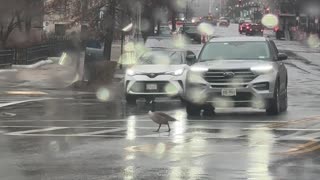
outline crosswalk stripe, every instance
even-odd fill
[[[39,129],[35,129],[22,131],[18,131],[14,132],[6,133],[6,135],[25,135],[27,133],[34,133],[43,132],[57,130],[63,129],[67,129],[67,127],[48,127],[50,128]]]
[[[126,128],[113,128],[115,129],[110,129],[98,131],[91,132],[85,133],[80,133],[76,135],[95,135],[100,134],[113,132],[117,132],[127,130]]]

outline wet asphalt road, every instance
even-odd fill
[[[319,83],[320,67],[306,63],[302,59],[291,54],[290,59],[286,62],[289,75],[289,108],[287,112],[278,116],[266,116],[264,111],[251,109],[218,109],[216,116],[199,118],[187,117],[183,106],[178,100],[166,99],[159,99],[156,104],[156,110],[164,112],[175,117],[179,120],[171,124],[172,129],[171,133],[165,132],[167,127],[162,127],[160,133],[152,132],[158,128],[147,116],[150,107],[142,101],[135,106],[127,106],[123,100],[115,99],[108,102],[101,102],[96,99],[96,95],[91,93],[77,93],[47,90],[48,95],[34,97],[19,95],[1,96],[0,103],[0,180],[65,180],[72,179],[81,180],[122,179],[126,180],[133,179],[179,179],[183,180],[188,179],[255,179],[259,180],[288,179],[319,179],[320,170],[320,145],[319,141],[320,133],[320,88]],[[237,33],[237,26],[232,26],[227,29],[217,29],[216,33],[226,36]],[[36,98],[36,101],[17,102]]]

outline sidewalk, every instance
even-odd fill
[[[67,87],[79,76],[73,63],[62,65],[59,64],[59,58],[48,59],[40,62],[41,66],[29,65],[31,66],[14,66],[15,69],[3,70],[0,71],[0,84],[2,89],[9,88],[21,88],[44,89],[58,89]],[[43,63],[43,62],[51,60],[52,63]]]
[[[275,40],[275,42],[279,50],[284,52],[288,51],[294,54],[299,57],[300,57],[306,61],[306,63],[315,65],[320,66],[320,49],[319,47],[315,48],[309,47],[305,44],[301,42],[295,41],[289,41]]]

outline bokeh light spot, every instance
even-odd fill
[[[182,35],[179,35],[175,37],[173,41],[173,46],[176,48],[183,48],[189,43],[186,37]]]
[[[203,34],[210,36],[214,34],[214,27],[210,24],[206,23],[202,23],[197,27],[199,28],[197,28],[200,33]]]
[[[165,86],[165,92],[172,96],[177,95],[178,94],[178,90],[177,89],[173,84],[169,83]]]
[[[268,14],[264,15],[261,21],[262,24],[268,28],[276,28],[274,27],[278,26],[279,22],[279,20],[277,16],[273,14]]]
[[[312,34],[308,37],[307,42],[309,46],[310,47],[315,48],[320,47],[320,40],[317,34]]]
[[[96,95],[97,99],[103,102],[107,102],[110,98],[110,92],[107,88],[103,87],[101,89],[100,87],[97,91]]]
[[[229,108],[235,107],[234,106],[234,104],[232,100],[228,98],[214,98],[212,103],[214,107]]]

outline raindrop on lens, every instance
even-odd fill
[[[262,24],[268,28],[274,28],[278,26],[279,20],[277,16],[272,14],[266,14],[268,15],[264,15],[261,21]]]
[[[109,100],[110,96],[110,91],[106,88],[102,87],[104,88],[99,88],[96,94],[98,100],[102,101],[103,102],[107,102]]]

